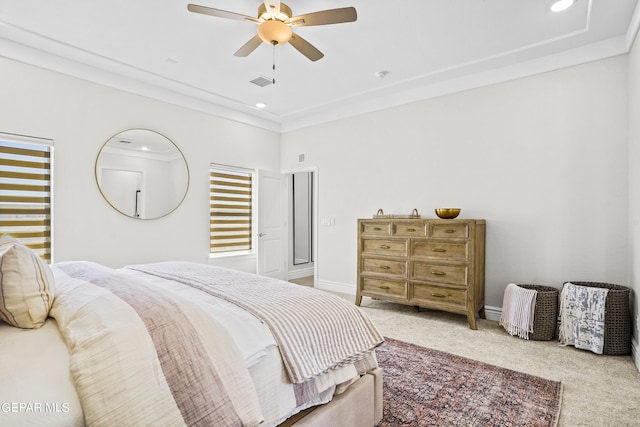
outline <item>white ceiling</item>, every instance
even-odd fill
[[[5,57],[280,132],[284,132],[326,121],[621,54],[627,53],[639,27],[638,0],[578,0],[570,10],[555,14],[548,9],[551,0],[408,0],[391,2],[376,0],[288,0],[294,15],[349,6],[357,8],[358,20],[352,23],[298,28],[294,31],[326,54],[320,61],[311,62],[288,44],[275,47],[276,84],[261,87],[249,82],[257,77],[272,78],[273,47],[264,43],[246,58],[234,57],[234,52],[255,34],[256,24],[191,13],[187,9],[188,2],[256,17],[259,0],[0,0],[0,56]],[[255,107],[256,101],[268,104],[263,111]],[[380,70],[389,72],[383,79],[376,76]]]

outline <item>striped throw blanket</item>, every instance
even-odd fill
[[[292,383],[301,383],[329,370],[370,358],[372,351],[385,340],[368,317],[354,305],[335,295],[275,279],[207,265],[187,262],[164,262],[162,263],[128,266],[127,268],[177,281],[233,303],[250,312],[267,324],[278,343],[285,367]]]
[[[608,293],[608,289],[575,285],[571,283],[566,283],[561,291],[560,310],[561,321],[559,333],[559,340],[561,345],[572,345],[577,348],[591,351],[597,354],[602,354],[604,349],[605,321],[605,306]]]
[[[534,317],[537,292],[534,290],[521,287],[512,283],[507,286],[504,293],[502,311],[499,324],[511,335],[515,335],[528,340],[529,338],[529,333],[533,332]]]

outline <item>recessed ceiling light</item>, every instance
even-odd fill
[[[551,11],[556,12],[560,12],[565,10],[572,6],[575,2],[577,0],[557,0],[552,3],[549,7]]]
[[[259,102],[255,104],[256,107],[262,109],[266,108],[266,103],[263,102]]]

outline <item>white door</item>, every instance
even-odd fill
[[[286,226],[286,185],[285,176],[278,173],[258,171],[258,219],[257,240],[258,244],[257,273],[266,276],[286,280],[286,245],[287,241]]]

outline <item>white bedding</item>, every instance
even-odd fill
[[[13,327],[0,321],[0,426],[58,426],[63,427],[84,425],[84,420],[78,396],[69,374],[69,354],[55,319],[49,318],[41,329],[26,330]]]
[[[265,325],[251,314],[228,302],[201,292],[183,284],[130,269],[121,269],[120,272],[182,295],[190,299],[200,301],[204,310],[206,311],[226,328],[238,347],[248,367],[252,366],[265,356],[267,347],[276,345],[273,335]]]
[[[297,405],[295,391],[288,381],[275,340],[267,327],[253,315],[233,304],[205,293],[181,283],[129,269],[121,269],[122,273],[147,281],[163,288],[176,292],[189,298],[198,298],[207,312],[227,328],[242,353],[254,382],[265,420],[265,427],[276,425],[292,415],[311,406],[325,403],[332,399],[337,384],[357,377],[356,369],[352,366],[339,370],[332,375],[326,375],[325,392],[318,397],[301,405]]]
[[[368,359],[373,349],[384,340],[369,318],[365,316],[352,304],[337,296],[275,279],[217,267],[189,262],[174,261],[132,266],[128,268],[181,283],[210,295],[230,302],[253,314],[267,324],[278,344],[291,383],[301,384],[340,367]]]
[[[84,416],[78,396],[69,372],[69,352],[55,320],[50,318],[40,330],[23,330],[14,328],[0,322],[0,425],[24,426],[35,425],[54,425],[67,426],[84,425]],[[166,293],[174,293],[199,305],[205,313],[224,327],[235,344],[247,368],[256,391],[265,426],[276,425],[291,415],[310,406],[329,401],[336,390],[336,385],[343,385],[358,378],[358,369],[353,364],[332,370],[316,379],[313,385],[313,392],[291,384],[284,367],[276,341],[268,328],[256,317],[235,305],[178,282],[123,268],[117,272],[137,280],[142,280]],[[69,278],[53,265],[57,281],[63,282]],[[302,401],[303,395],[314,395],[310,400]]]

